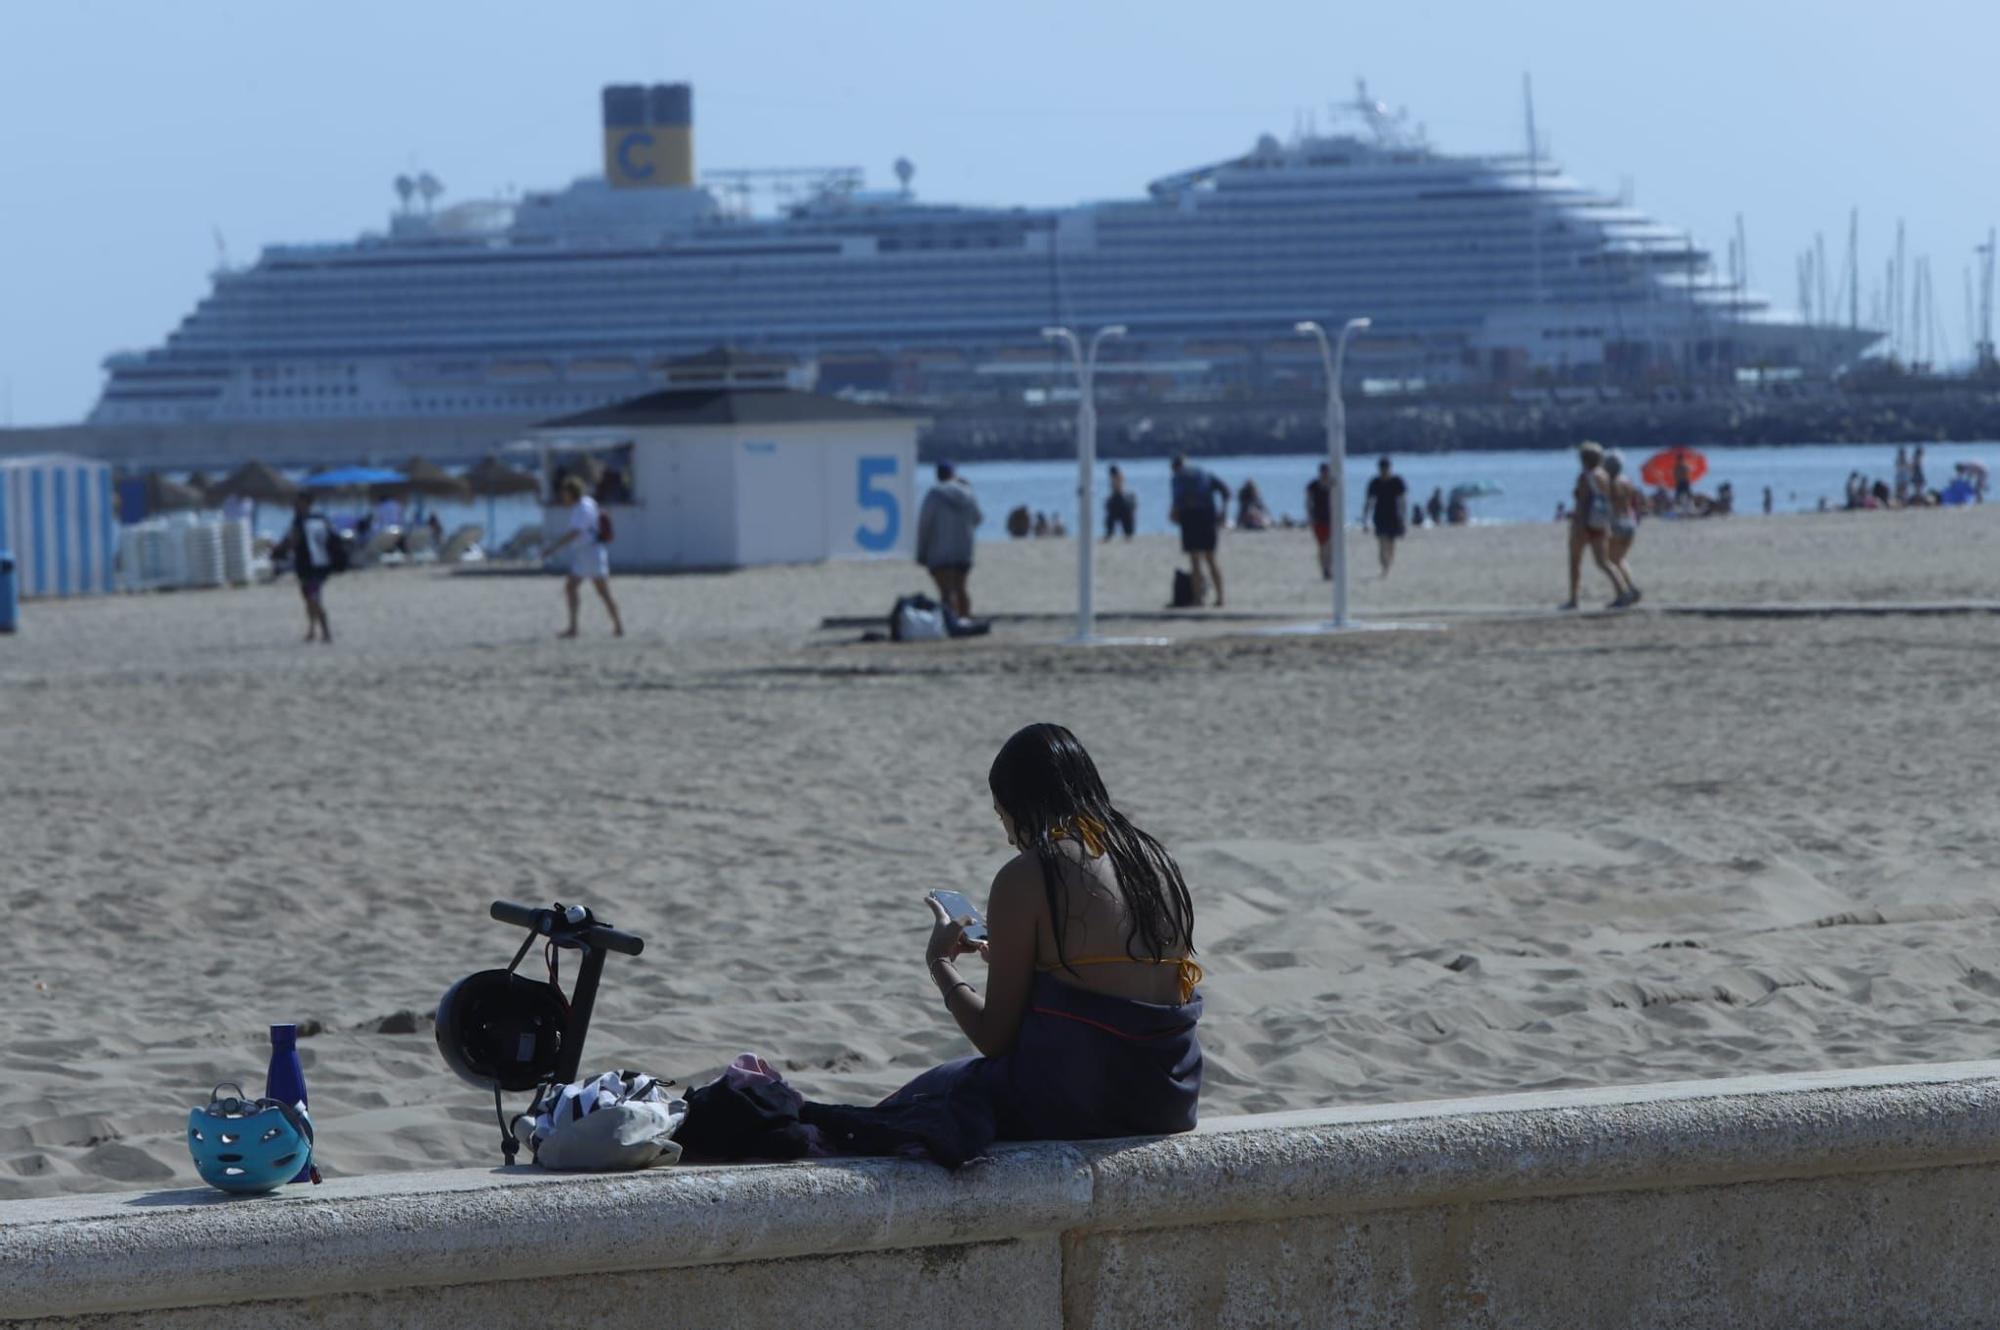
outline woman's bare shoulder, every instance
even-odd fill
[[[1042,898],[1042,869],[1035,856],[1023,852],[1018,853],[997,871],[991,887],[992,902],[997,905],[1003,901],[1024,900],[1038,900]]]

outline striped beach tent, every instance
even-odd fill
[[[9,549],[15,561],[17,586],[23,598],[110,593],[114,588],[117,529],[109,464],[69,455],[0,457],[0,549]]]

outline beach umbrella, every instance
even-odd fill
[[[298,487],[275,469],[261,462],[251,461],[243,464],[207,491],[211,501],[237,497],[254,501],[288,501],[298,492]]]
[[[464,478],[454,476],[435,464],[421,458],[412,458],[401,468],[406,478],[404,487],[422,495],[463,500],[475,492]]]
[[[210,500],[209,492],[212,487],[212,483],[201,470],[193,471],[184,483],[187,487],[201,497],[204,506],[213,506]]]
[[[1641,478],[1649,486],[1670,490],[1676,487],[1676,466],[1684,460],[1690,484],[1699,481],[1709,468],[1705,456],[1698,451],[1684,446],[1676,446],[1661,451],[1648,458],[1641,468]]]
[[[209,487],[207,497],[212,504],[235,498],[247,499],[251,504],[251,530],[256,530],[257,506],[262,501],[289,502],[298,492],[298,487],[281,473],[266,464],[253,460],[242,464],[222,480]]]
[[[323,491],[354,491],[382,485],[401,485],[407,480],[403,473],[385,468],[352,465],[333,469],[308,476],[302,483],[304,488]]]
[[[533,475],[508,466],[493,455],[489,455],[464,473],[461,479],[472,494],[490,497],[533,493],[540,494],[540,481]]]
[[[187,486],[173,481],[158,472],[151,472],[145,477],[146,509],[148,513],[197,509],[204,506],[205,501],[203,496]]]
[[[540,494],[541,484],[535,476],[508,466],[496,456],[490,454],[465,472],[461,479],[472,493],[487,497],[488,520],[486,533],[489,546],[498,539],[497,522],[497,497],[513,495]]]
[[[1448,502],[1462,502],[1476,498],[1493,497],[1504,494],[1504,490],[1498,483],[1488,480],[1478,480],[1455,485],[1448,493]]]

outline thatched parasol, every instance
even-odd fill
[[[533,494],[539,496],[542,487],[535,476],[508,466],[495,455],[490,454],[464,473],[462,480],[473,494],[487,497],[487,523],[485,537],[489,543],[498,540],[496,497]]]
[[[146,509],[148,513],[197,509],[204,506],[204,496],[185,485],[175,482],[158,472],[149,472],[145,478]]]
[[[452,475],[428,460],[412,457],[401,469],[407,480],[401,487],[426,496],[459,500],[469,498],[474,492],[464,479]]]
[[[261,462],[249,461],[240,466],[226,477],[209,488],[208,495],[211,501],[237,497],[258,501],[289,501],[298,491],[298,487],[273,468]]]
[[[534,475],[508,466],[495,455],[489,455],[472,467],[460,478],[473,494],[490,497],[535,493],[540,493],[540,483]]]

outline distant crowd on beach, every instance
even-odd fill
[[[1559,609],[1578,609],[1586,554],[1612,586],[1608,609],[1626,609],[1642,599],[1629,559],[1643,518],[1728,516],[1736,508],[1733,486],[1724,480],[1708,495],[1693,488],[1707,464],[1699,452],[1679,446],[1654,455],[1636,478],[1618,451],[1590,441],[1578,446],[1579,471],[1571,494],[1556,506],[1556,520],[1567,528],[1568,596]],[[1172,607],[1225,606],[1225,580],[1218,553],[1220,532],[1311,529],[1320,577],[1332,578],[1334,539],[1340,523],[1330,467],[1323,463],[1302,491],[1304,518],[1274,513],[1253,477],[1235,489],[1181,454],[1171,458],[1167,509],[1189,564],[1173,576]],[[584,584],[595,590],[615,635],[623,635],[622,616],[609,582],[610,518],[601,505],[629,498],[621,476],[558,475],[557,490],[570,515],[559,538],[547,542],[538,523],[501,556],[538,555],[563,567],[566,622],[561,637],[577,636]],[[292,523],[271,553],[276,564],[298,575],[310,641],[332,641],[323,592],[329,576],[347,567],[349,545],[388,531],[440,540],[442,529],[434,514],[404,523],[400,497],[380,496],[348,533],[326,517],[309,491],[297,493]],[[970,580],[981,511],[969,481],[945,461],[923,501],[917,523],[916,559],[934,579],[942,606],[958,619],[972,620]],[[1399,541],[1416,528],[1469,522],[1466,498],[1496,491],[1490,486],[1435,487],[1425,501],[1415,502],[1390,457],[1382,456],[1362,496],[1358,519],[1376,539],[1380,576],[1391,574]],[[1847,479],[1844,507],[1849,510],[1947,506],[1985,501],[1987,468],[1976,461],[1959,461],[1942,489],[1930,485],[1923,446],[1896,449],[1892,477],[1872,480],[1856,470]],[[1135,536],[1140,500],[1120,466],[1112,465],[1102,513],[1104,542]],[[1022,504],[1006,514],[1005,529],[1014,539],[1070,535],[1061,514],[1037,512]],[[1773,512],[1772,490],[1762,492],[1762,510]]]
[[[1973,460],[1954,463],[1952,478],[1940,488],[1932,488],[1925,466],[1923,445],[1916,445],[1913,450],[1898,446],[1895,454],[1891,478],[1870,479],[1858,471],[1848,474],[1843,508],[1852,511],[1951,506],[1983,502],[1988,485],[1987,467]]]
[[[1176,527],[1190,567],[1176,575],[1171,606],[1226,605],[1224,578],[1217,555],[1219,533],[1230,529],[1245,532],[1310,528],[1315,536],[1317,566],[1323,578],[1331,578],[1334,523],[1332,471],[1324,462],[1303,489],[1304,520],[1285,513],[1274,516],[1253,477],[1236,489],[1180,454],[1171,458],[1167,516]],[[978,513],[968,482],[948,463],[940,463],[937,483],[926,497],[919,521],[918,560],[930,570],[946,606],[966,605],[964,586]],[[1365,491],[1359,514],[1362,525],[1376,536],[1381,576],[1389,575],[1397,544],[1413,527],[1468,523],[1467,492],[1492,493],[1492,488],[1462,487],[1448,495],[1438,486],[1426,502],[1411,502],[1407,485],[1385,455]],[[1139,499],[1119,465],[1108,469],[1109,490],[1104,501],[1102,541],[1135,536]],[[1004,528],[1013,539],[1068,536],[1061,516],[1020,505],[1008,512]],[[953,552],[950,565],[942,568],[925,550],[934,544]],[[947,535],[931,537],[939,522]]]

